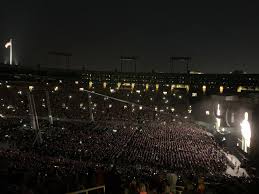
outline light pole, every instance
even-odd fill
[[[12,39],[10,39],[10,41],[5,44],[5,48],[11,47],[10,48],[10,65],[12,65]]]

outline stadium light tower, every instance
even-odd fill
[[[8,41],[5,45],[5,48],[8,48],[9,46],[10,50],[10,65],[12,65],[12,39],[10,39],[9,42]]]

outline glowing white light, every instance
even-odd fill
[[[79,82],[77,81],[75,81],[76,86]]]
[[[217,116],[220,116],[221,112],[220,114],[220,105],[218,103],[217,108]]]
[[[11,47],[12,46],[12,42],[10,41],[5,44],[5,48]]]
[[[58,91],[59,87],[57,85],[54,89],[54,91]]]
[[[113,132],[116,133],[118,131],[115,129],[113,129]]]
[[[62,80],[59,80],[59,83],[62,83]]]
[[[206,85],[203,85],[202,88],[203,93],[207,92],[206,91]]]
[[[182,96],[180,94],[179,99],[182,99]]]
[[[29,86],[29,90],[32,91],[34,88],[34,86]]]
[[[66,107],[66,110],[68,110],[68,107]]]
[[[210,115],[210,111],[208,110],[206,110],[205,113],[206,115]]]
[[[115,90],[114,89],[110,89],[110,91],[111,93],[115,93]]]
[[[73,97],[70,95],[69,98],[70,99]]]
[[[9,85],[5,86],[8,88],[11,88],[11,86]]]
[[[221,119],[220,118],[216,118],[216,129],[219,130],[221,123]]]
[[[12,105],[8,105],[7,108],[8,109],[13,109],[14,107]]]
[[[171,108],[171,111],[174,112],[176,110],[173,108]]]
[[[18,94],[22,95],[22,91],[18,91]]]
[[[185,116],[184,119],[187,119],[189,117]]]
[[[0,117],[3,118],[4,118],[4,115],[2,114],[0,114]]]
[[[197,97],[197,93],[192,93],[192,97]]]
[[[167,95],[167,91],[163,91],[163,94],[166,95]]]
[[[241,147],[244,147],[244,151],[247,152],[247,147],[250,147],[251,131],[250,124],[248,120],[248,114],[246,111],[244,114],[244,119],[240,124],[241,128],[241,132],[244,139],[244,146]]]
[[[127,107],[127,105],[124,105],[124,109],[128,108]]]
[[[155,107],[155,111],[159,110],[157,109],[159,108]]]
[[[139,110],[142,110],[143,107],[141,106],[139,106]]]
[[[79,91],[84,91],[84,88],[79,88]]]
[[[223,93],[224,89],[223,85],[222,87],[221,85],[219,89],[221,94]]]
[[[140,94],[140,90],[136,90],[136,93]]]
[[[112,104],[109,104],[109,108],[113,107],[112,106]]]

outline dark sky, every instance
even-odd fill
[[[138,65],[138,71],[150,71],[154,69],[165,72],[170,71],[169,56],[192,56],[193,62],[192,69],[210,73],[219,72],[228,72],[234,69],[242,68],[249,72],[259,72],[259,20],[258,5],[250,1],[210,1],[153,1],[117,1],[80,1],[76,0],[62,1],[12,1],[6,0],[1,2],[0,13],[0,22],[1,26],[0,41],[2,46],[11,36],[14,40],[15,59],[26,65],[35,66],[39,63],[43,64],[48,62],[52,64],[56,62],[53,58],[47,56],[48,51],[72,52],[72,66],[80,69],[84,63],[89,69],[104,70],[113,70],[120,67],[119,59],[121,55],[129,56],[134,55],[139,56]],[[8,49],[1,47],[0,52],[1,61],[6,61],[8,57]],[[177,70],[181,70],[183,65],[179,62]]]

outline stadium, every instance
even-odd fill
[[[33,70],[20,67],[1,64],[0,97],[0,136],[1,148],[0,152],[1,164],[1,187],[15,193],[20,191],[21,187],[26,187],[38,193],[88,193],[87,188],[96,189],[96,193],[132,193],[137,192],[160,193],[170,192],[175,193],[192,193],[201,192],[206,188],[207,193],[253,193],[258,181],[256,168],[258,153],[257,139],[258,135],[256,116],[258,109],[257,102],[257,89],[255,85],[259,83],[258,75],[207,74],[134,73],[116,72],[78,71],[65,71],[49,69]]]

